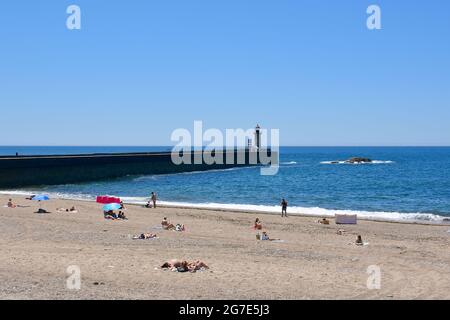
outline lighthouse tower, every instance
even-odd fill
[[[260,149],[261,145],[261,132],[259,124],[258,123],[255,129],[255,147],[258,149]]]

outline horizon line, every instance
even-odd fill
[[[300,147],[298,148],[307,147],[315,148],[326,147],[335,147],[339,148],[350,147],[371,147],[375,148],[380,147],[388,148],[389,147],[396,148],[419,147],[450,147],[450,145],[281,145],[278,147]],[[172,145],[58,145],[0,145],[0,147],[127,147],[132,148],[161,147],[175,147]],[[220,146],[216,148],[227,147],[248,147],[244,145],[245,146]],[[202,147],[208,147],[207,146],[200,146]],[[272,147],[271,145],[266,147]],[[195,145],[191,147],[196,147]]]

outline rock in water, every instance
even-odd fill
[[[345,161],[348,163],[371,163],[372,161],[371,159],[367,158],[358,157],[355,157],[351,158]]]

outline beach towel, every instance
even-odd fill
[[[363,242],[362,244],[357,244],[353,242],[351,243],[347,243],[350,245],[363,246],[367,246],[371,243],[367,242]]]
[[[143,238],[142,235],[138,236],[133,236],[132,239],[135,240],[151,240],[159,238],[156,236],[157,237]]]
[[[357,215],[349,215],[339,214],[335,214],[335,223],[338,224],[357,224]]]

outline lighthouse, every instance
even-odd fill
[[[255,129],[255,147],[258,149],[260,149],[261,145],[261,130],[259,125],[258,123]]]

